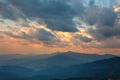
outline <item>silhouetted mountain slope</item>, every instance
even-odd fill
[[[120,78],[110,78],[112,77],[106,78],[99,78],[95,77],[97,78],[93,77],[95,78],[74,78],[62,79],[55,79],[56,80],[120,80]],[[53,80],[54,80],[54,79],[53,79]]]
[[[71,68],[74,68],[75,69],[70,71],[71,72],[74,73],[72,74],[70,73],[69,77],[70,76],[68,79],[65,79],[65,80],[120,80],[120,57],[115,57],[110,59],[106,59],[106,60],[100,60],[100,61],[97,61],[92,63],[82,64],[82,65],[75,65],[75,66],[73,66]],[[69,71],[67,73],[64,74],[69,74],[69,73],[68,73]],[[70,77],[73,77],[73,78],[70,78]],[[74,74],[74,75],[73,74]]]
[[[119,77],[120,75],[120,67],[119,69],[120,65],[120,57],[113,57],[115,58],[108,59],[97,61],[90,63],[83,64],[79,65],[76,65],[66,69],[66,71],[65,71],[61,74],[65,74],[65,76],[66,76],[70,77],[68,76],[75,77],[112,77],[110,76],[115,77]]]
[[[115,58],[108,59],[97,61],[91,63],[87,63],[78,65],[70,66],[72,67],[62,68],[56,67],[56,68],[44,70],[43,71],[39,71],[37,75],[31,78],[34,80],[35,78],[35,80],[44,79],[42,80],[47,79],[58,79],[73,78],[79,78],[77,79],[84,78],[98,78],[98,80],[101,78],[104,79],[102,78],[107,78],[111,77],[113,78],[115,77],[120,78],[120,57],[113,57]],[[41,76],[45,76],[48,78],[43,77]]]

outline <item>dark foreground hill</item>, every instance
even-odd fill
[[[120,57],[113,57],[115,58],[108,59],[97,61],[90,63],[83,64],[77,65],[72,66],[67,68],[59,68],[49,69],[47,70],[39,71],[37,75],[29,79],[34,80],[46,80],[55,79],[58,80],[56,79],[60,80],[58,79],[62,80],[64,79],[68,80],[66,79],[71,80],[104,80],[104,79],[106,80],[110,78],[113,79],[117,79],[119,80],[120,78]],[[42,73],[44,74],[41,74]]]
[[[67,68],[65,72],[67,72],[65,73],[70,75],[68,76],[75,77],[73,76],[80,77],[100,77],[100,78],[104,77],[102,78],[107,77],[120,77],[120,57],[113,57],[115,58],[108,59],[97,61],[90,63],[89,63],[78,65],[73,66],[69,68]]]

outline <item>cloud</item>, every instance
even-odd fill
[[[15,21],[19,19],[20,18],[26,19],[25,18],[25,16],[18,10],[20,9],[18,9],[10,3],[9,4],[7,0],[6,1],[2,2],[4,1],[0,2],[0,17],[6,19],[14,20]]]
[[[0,39],[4,38],[2,37],[4,36],[0,36]]]
[[[85,14],[82,15],[82,18],[80,15],[79,18],[82,22],[86,23],[88,28],[87,28],[86,32],[93,36],[96,40],[101,41],[99,40],[104,40],[112,37],[120,35],[120,28],[118,26],[120,25],[118,21],[117,23],[118,17],[118,13],[116,13],[112,7],[104,6],[103,7],[99,6],[99,3],[91,2],[90,0],[89,7],[88,5],[85,9]],[[104,1],[103,2],[104,4]],[[95,6],[92,6],[93,5]]]
[[[100,41],[98,40],[104,40],[112,37],[116,37],[120,35],[120,28],[119,27],[107,28],[109,27],[105,28],[106,27],[102,28],[98,28],[95,30],[89,30],[89,33],[96,38],[96,40]]]
[[[79,16],[81,19],[82,20],[90,25],[96,25],[97,28],[102,27],[111,27],[115,25],[116,17],[117,19],[117,14],[111,8],[107,7],[100,7],[99,4],[101,2],[97,3],[92,0],[88,3],[88,6],[83,6],[85,2],[85,1],[81,0],[82,1],[76,0],[77,1],[71,0],[67,1],[61,0],[63,1],[53,0],[44,0],[46,1],[40,0],[29,0],[29,3],[27,0],[23,1],[15,0],[8,0],[6,3],[2,3],[0,4],[1,8],[2,11],[0,12],[3,17],[14,20],[14,19],[23,18],[28,19],[32,19],[39,18],[41,23],[42,20],[47,26],[49,28],[56,31],[71,32],[77,32],[78,30],[73,20],[74,17]],[[102,1],[101,0],[102,4],[106,2]],[[94,5],[94,7],[90,7],[90,6]],[[88,2],[87,0],[86,1]]]
[[[63,47],[70,46],[74,46],[88,48],[119,48],[120,46],[118,45],[119,41],[120,31],[120,23],[118,23],[118,15],[111,6],[105,5],[103,5],[107,2],[103,0],[94,0],[95,2],[92,0],[89,3],[89,0],[9,0],[6,2],[0,2],[0,15],[1,15],[3,19],[8,19],[14,22],[12,23],[8,22],[8,23],[1,21],[0,22],[3,23],[7,24],[9,26],[13,26],[11,27],[7,27],[9,31],[3,31],[2,33],[8,37],[20,40],[25,40],[31,42],[29,43],[41,44],[52,47],[54,46],[57,47],[59,46],[65,48]],[[78,18],[79,20],[74,21],[75,18]],[[108,2],[106,3],[110,5],[111,5],[114,6]],[[41,24],[45,26],[41,28]],[[80,22],[78,23],[78,25],[76,21]],[[12,25],[14,23],[16,26]],[[75,35],[77,33],[80,35]],[[117,42],[115,42],[111,41],[113,40]]]
[[[111,38],[103,40],[105,41],[100,41],[96,42],[99,43],[93,46],[94,48],[103,49],[119,49],[120,47],[120,39],[119,39],[115,37],[111,37]],[[94,43],[93,42],[93,44],[94,44]],[[92,44],[91,43],[91,45],[92,45]],[[89,44],[89,46],[90,46],[90,45]]]
[[[53,40],[55,36],[49,32],[43,29],[38,29],[36,33],[37,36],[35,36],[39,39],[37,40],[44,41],[49,41]]]
[[[2,15],[2,17],[10,19],[14,19],[15,18],[12,10],[10,10],[10,9],[6,3],[4,3],[0,2],[0,15]],[[9,13],[9,14],[8,15],[8,13]]]
[[[55,35],[50,32],[44,29],[40,28],[34,28],[33,30],[33,27],[26,27],[24,28],[19,28],[14,31],[13,30],[11,31],[12,30],[6,31],[2,31],[0,32],[8,37],[11,37],[15,39],[22,40],[26,40],[32,43],[41,44],[50,46],[49,45],[50,43],[51,46],[57,41],[56,36],[53,36]]]
[[[96,25],[98,27],[113,27],[115,23],[117,16],[117,14],[112,10],[114,9],[103,7],[105,8],[95,7],[93,8],[88,8],[85,15],[82,16],[84,16],[83,21],[84,21],[90,25]]]
[[[1,3],[2,1],[4,4],[7,0],[0,0]]]
[[[17,15],[19,16],[14,16],[14,12],[15,14],[16,12],[12,10],[14,9],[9,8],[11,9],[8,8],[7,9],[10,13],[11,12],[11,16],[9,13],[9,16],[7,11],[4,11],[4,13],[8,14],[6,15],[2,15],[10,19],[14,18],[18,18],[20,17],[24,18],[25,17],[29,19],[39,18],[41,20],[47,25],[47,27],[53,30],[58,31],[70,32],[74,32],[78,31],[78,30],[75,25],[73,21],[73,19],[76,13],[72,8],[71,6],[67,4],[68,3],[64,1],[52,0],[44,0],[46,1],[40,0],[32,0],[26,1],[28,0],[23,1],[23,0],[22,1],[16,0],[8,0],[8,3],[7,1],[6,6],[5,6],[1,9],[5,9],[5,8],[7,5],[8,4],[12,5],[15,8],[21,12],[22,12],[22,15],[18,14]],[[9,10],[11,10],[13,11],[11,11]]]
[[[81,35],[77,35],[76,34],[75,39],[78,39],[82,41],[83,42],[87,43],[92,41],[94,39],[90,38],[89,38],[85,36]]]

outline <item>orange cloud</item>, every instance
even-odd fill
[[[0,42],[1,42],[0,45],[0,54],[4,54],[2,53],[9,54],[19,54],[17,53],[22,54],[42,54],[46,53],[61,52],[72,51],[84,53],[91,53],[89,54],[93,53],[91,54],[95,53],[102,54],[109,53],[113,53],[117,55],[119,55],[120,53],[120,48],[109,49],[108,47],[108,49],[104,49],[90,48],[83,48],[80,46],[74,46],[58,47],[59,46],[53,47],[48,47],[40,44],[30,43],[28,41],[24,40],[19,40],[11,38],[3,38],[5,39],[1,39]]]
[[[108,46],[112,46],[112,45],[111,41],[113,40],[117,42],[113,44],[118,44],[119,42],[119,40],[115,38],[112,38],[108,40],[101,42],[94,40],[90,42],[83,42],[82,40],[78,39],[75,38],[75,35],[82,36],[89,38],[94,38],[91,35],[86,32],[87,31],[83,29],[79,29],[80,31],[81,32],[72,33],[74,32],[69,32],[53,31],[50,29],[45,26],[47,25],[41,25],[35,22],[31,22],[33,23],[29,23],[29,27],[12,28],[7,30],[0,31],[0,37],[1,35],[0,42],[0,54],[6,53],[7,54],[19,54],[17,53],[24,54],[41,54],[46,53],[61,52],[72,51],[84,53],[96,53],[100,54],[109,53],[113,53],[117,55],[119,55],[120,53],[120,48],[107,48]],[[103,47],[105,48],[100,48]],[[47,39],[49,40],[46,40]]]

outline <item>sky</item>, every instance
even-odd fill
[[[76,51],[74,52],[88,53],[109,54],[111,54],[120,55],[120,4],[119,0],[0,0],[0,54],[41,54],[57,52]]]

